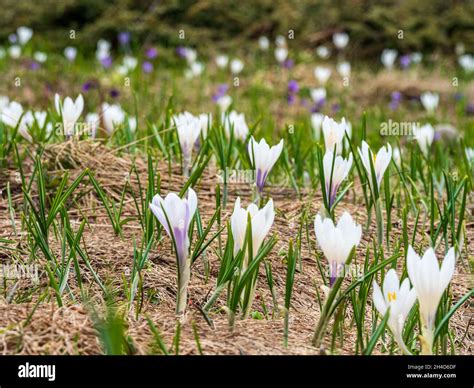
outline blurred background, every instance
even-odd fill
[[[117,34],[125,30],[131,33],[131,45],[151,44],[166,48],[183,44],[179,37],[179,30],[185,31],[185,45],[199,45],[203,53],[222,48],[245,48],[247,43],[256,45],[257,38],[262,35],[272,38],[279,34],[287,34],[288,30],[294,30],[295,36],[292,46],[310,49],[331,40],[333,33],[343,30],[349,33],[351,40],[351,47],[347,54],[352,59],[377,59],[383,48],[393,48],[403,53],[417,51],[426,54],[454,55],[456,44],[463,43],[467,52],[474,51],[474,0],[436,0],[427,1],[411,0],[398,1],[390,0],[293,0],[238,0],[204,0],[200,1],[182,0],[44,0],[40,1],[12,0],[2,0],[2,21],[0,25],[0,40],[4,41],[21,25],[29,26],[52,48],[63,48],[71,43],[69,37],[70,29],[76,32],[76,44],[83,50],[94,51],[98,38],[107,39],[117,45]],[[403,30],[403,39],[397,39],[398,30]]]

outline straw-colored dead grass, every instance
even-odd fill
[[[207,324],[198,307],[212,291],[220,262],[211,248],[206,252],[211,274],[207,280],[203,260],[199,260],[193,268],[189,296],[189,309],[182,326],[180,352],[187,355],[198,351],[192,328],[195,323],[204,354],[318,354],[322,351],[311,346],[311,337],[319,316],[316,288],[323,284],[317,266],[313,229],[310,223],[310,241],[303,240],[301,272],[297,266],[290,318],[289,348],[283,348],[283,320],[278,312],[272,314],[272,299],[267,285],[263,267],[260,271],[254,310],[262,312],[262,302],[270,312],[268,319],[259,320],[251,318],[237,322],[234,332],[229,331],[225,312],[218,311],[211,313],[212,325]],[[24,279],[16,285],[13,280],[7,281],[7,289],[0,302],[0,354],[96,354],[102,352],[100,342],[86,306],[80,305],[65,293],[65,307],[58,308],[52,293],[38,304],[38,299],[44,292],[47,281],[46,273],[40,273],[40,288]],[[153,338],[146,320],[147,315],[159,329],[167,346],[171,345],[176,326],[174,311],[176,292],[175,259],[171,252],[169,239],[165,238],[152,252],[142,275],[145,298],[140,315],[136,316],[135,305],[127,315],[127,332],[138,354],[148,354],[152,349]],[[110,224],[94,193],[90,192],[79,201],[81,213],[73,203],[69,209],[73,223],[78,224],[84,215],[90,222],[84,233],[84,241],[94,269],[115,295],[117,305],[122,305],[125,300],[122,277],[127,277],[131,268],[133,256],[133,239],[140,240],[141,231],[137,222],[125,224],[123,239],[114,234]],[[132,162],[129,156],[122,156],[96,143],[84,142],[70,142],[60,145],[48,146],[43,157],[51,177],[60,176],[66,168],[72,177],[76,176],[85,168],[90,168],[110,196],[119,198],[125,183],[125,173],[131,169]],[[272,265],[276,294],[279,303],[283,303],[286,268],[282,253],[286,251],[289,239],[297,234],[300,216],[304,208],[310,209],[311,220],[321,204],[321,198],[316,194],[304,193],[300,198],[291,190],[271,187],[266,191],[274,198],[277,214],[272,230],[280,239],[268,259]],[[0,237],[7,237],[17,241],[18,252],[0,251],[0,262],[4,264],[20,259],[28,262],[26,234],[14,235],[9,218],[6,199],[2,197],[0,204]],[[458,353],[472,354],[472,313],[466,303],[451,319]],[[464,256],[458,263],[452,287],[455,301],[465,294],[471,285],[467,257],[472,257],[473,224],[469,223]],[[214,210],[215,173],[210,165],[197,188],[200,210],[205,223],[210,218]],[[350,307],[344,319],[344,343],[336,343],[337,353],[353,354],[356,331]],[[170,176],[166,165],[160,166],[163,193],[179,190],[184,181],[175,168]],[[340,206],[340,211],[347,209],[361,224],[366,221],[365,209],[353,193],[349,193],[346,202]],[[96,305],[101,305],[101,292],[87,269],[82,267],[85,288]],[[237,194],[249,202],[250,190],[244,185],[230,186],[230,196],[225,217],[230,215]],[[373,226],[364,235],[356,260],[361,263],[367,244],[372,244]],[[135,160],[142,182],[146,182],[145,162],[138,156]],[[136,209],[128,196],[124,214],[136,216]],[[76,300],[80,296],[75,278],[71,276],[69,284]],[[372,317],[367,313],[365,326],[370,330]],[[426,246],[426,236],[417,236],[417,242]],[[17,191],[13,199],[20,206],[21,194]],[[218,302],[218,306],[225,304],[225,293]],[[132,187],[136,187],[136,177],[130,178]],[[35,258],[40,265],[44,259],[39,256]],[[393,236],[399,233],[395,224]],[[375,353],[382,351],[379,345]]]

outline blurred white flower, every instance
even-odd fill
[[[189,79],[199,76],[203,73],[204,69],[204,64],[201,62],[193,62],[192,64],[191,62],[189,69],[188,68],[185,72],[185,76],[188,80]]]
[[[212,114],[210,113],[203,113],[199,115],[198,118],[200,120],[201,128],[201,132],[203,133],[203,137],[206,138],[207,136],[208,130],[212,125]]]
[[[120,125],[124,123],[125,117],[125,113],[122,109],[120,105],[114,104],[103,103],[101,109],[102,119],[106,132],[110,135],[114,131],[115,127]]]
[[[416,127],[413,131],[415,140],[417,141],[420,148],[424,155],[427,157],[431,146],[434,140],[435,135],[435,131],[431,124],[427,124],[420,127]]]
[[[277,62],[281,64],[282,63],[287,59],[288,55],[288,49],[285,47],[277,47],[275,50],[274,54],[277,61]]]
[[[194,49],[186,47],[185,49],[184,47],[184,55],[188,63],[191,64],[195,62],[197,58],[197,51]]]
[[[270,44],[269,39],[265,36],[261,36],[260,38],[259,36],[258,43],[261,50],[268,50]]]
[[[374,279],[373,284],[373,299],[374,305],[380,315],[384,316],[390,307],[389,318],[387,324],[393,335],[395,340],[404,353],[408,355],[410,353],[403,340],[403,330],[406,319],[416,300],[416,292],[414,288],[410,288],[410,282],[408,278],[405,278],[401,285],[395,270],[392,268],[385,275],[383,286],[383,293]]]
[[[326,89],[323,87],[319,88],[314,88],[310,90],[310,94],[312,99],[315,103],[318,103],[326,99],[327,93]]]
[[[466,156],[469,163],[469,164],[473,164],[474,162],[474,148],[467,147],[465,150]]]
[[[182,154],[183,164],[183,174],[187,177],[189,174],[189,169],[191,166],[192,152],[194,145],[199,137],[201,130],[201,120],[188,112],[186,112],[172,116],[175,124],[179,139]]]
[[[323,59],[327,59],[330,55],[330,51],[326,46],[322,45],[317,47],[316,52],[319,57]]]
[[[240,73],[243,69],[244,67],[244,63],[239,59],[233,59],[230,63],[230,69],[232,74],[236,75]]]
[[[74,135],[75,125],[81,114],[84,106],[84,101],[82,95],[80,93],[74,102],[69,96],[64,99],[64,103],[61,102],[60,96],[57,93],[55,96],[55,107],[58,114],[62,116],[63,124],[63,129],[64,135],[69,136]]]
[[[374,166],[374,170],[376,179],[377,187],[380,188],[380,184],[384,174],[391,160],[392,154],[392,149],[390,143],[380,148],[376,155],[374,155],[368,144],[364,141],[362,141],[362,148],[358,148],[358,151],[365,170],[367,174],[369,180],[369,184],[372,184],[371,159]]]
[[[421,94],[420,99],[421,102],[426,111],[431,114],[435,111],[438,106],[439,100],[439,96],[437,93],[425,92]]]
[[[218,105],[221,112],[226,112],[232,103],[232,97],[228,95],[223,95],[225,96],[220,96],[216,101],[217,105]]]
[[[40,51],[36,51],[33,56],[36,61],[40,63],[42,63],[46,62],[47,58],[48,57],[46,53]]]
[[[248,144],[248,151],[250,160],[256,171],[256,185],[259,193],[263,193],[263,188],[269,173],[278,159],[283,149],[283,138],[277,145],[270,147],[263,137],[258,143],[252,136]]]
[[[31,134],[29,134],[27,124],[28,118],[25,120],[23,113],[23,109],[22,105],[12,100],[8,105],[3,108],[0,118],[3,123],[8,126],[14,128],[18,127],[18,133],[26,139],[27,141],[32,142]]]
[[[133,71],[136,67],[138,63],[138,59],[135,57],[128,55],[127,55],[123,57],[123,64],[129,71]]]
[[[340,33],[335,33],[332,38],[333,40],[334,45],[339,49],[344,49],[347,45],[349,41],[349,36],[347,33],[343,32],[338,32]]]
[[[469,54],[467,54],[459,56],[458,61],[459,64],[466,72],[471,73],[469,72],[474,72],[474,56]]]
[[[86,114],[86,118],[87,130],[88,134],[91,138],[95,138],[97,134],[97,129],[99,128],[100,122],[100,117],[97,113],[93,112]]]
[[[218,68],[222,69],[227,67],[229,61],[229,57],[226,55],[217,55],[215,59],[216,64]]]
[[[276,35],[275,43],[277,47],[286,47],[286,38],[282,35],[278,35],[277,37]]]
[[[10,57],[14,59],[18,59],[21,55],[21,46],[17,45],[13,45],[8,48],[8,53]]]
[[[222,123],[223,121],[225,131],[227,136],[230,137],[231,130],[233,130],[234,137],[238,139],[244,140],[247,138],[249,131],[245,118],[245,115],[242,113],[238,113],[234,111],[230,111],[232,112],[222,114]]]
[[[412,63],[417,64],[421,63],[423,56],[421,52],[415,52],[411,54],[410,58]]]
[[[0,94],[0,114],[1,114],[4,108],[8,106],[9,102],[9,98],[6,96],[1,96]]]
[[[17,31],[18,41],[20,45],[24,45],[31,39],[33,35],[33,31],[32,29],[25,26],[22,26],[17,29]]]
[[[96,57],[97,61],[101,61],[109,57],[110,55],[110,42],[107,41],[103,39],[101,39],[97,42]]]
[[[385,67],[386,68],[390,70],[393,68],[398,53],[396,50],[392,49],[384,49],[381,55],[381,61],[382,63]]]
[[[66,59],[70,62],[74,62],[76,58],[77,54],[77,50],[75,47],[69,46],[64,49],[64,55]]]
[[[316,216],[314,224],[315,232],[319,247],[320,247],[329,263],[330,269],[330,286],[334,284],[335,280],[340,274],[340,272],[348,258],[350,253],[353,248],[358,246],[360,242],[362,234],[362,230],[361,226],[355,223],[349,213],[345,212],[335,226],[330,217],[323,220],[319,214]]]
[[[337,70],[342,77],[350,77],[351,73],[351,65],[349,62],[345,61],[337,64]]]
[[[316,112],[311,115],[311,122],[315,139],[319,142],[320,137],[323,120],[325,116],[323,114]]]
[[[340,156],[334,157],[333,151],[326,150],[325,154],[323,158],[323,165],[325,180],[325,185],[326,193],[329,199],[329,207],[332,206],[336,198],[338,190],[342,182],[347,176],[351,168],[353,160],[352,154],[349,155],[348,159],[344,159]],[[333,158],[334,160],[334,166],[333,163]]]
[[[320,84],[325,85],[331,75],[331,69],[327,67],[320,66],[316,66],[318,67],[315,67],[314,72],[315,78],[317,79]]]
[[[401,168],[402,164],[401,157],[401,152],[399,148],[397,147],[396,146],[393,150],[392,157],[394,161],[399,168]]]

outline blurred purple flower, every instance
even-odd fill
[[[94,87],[93,83],[90,81],[86,81],[82,86],[82,91],[84,92],[88,92],[90,89]]]
[[[293,105],[296,100],[296,96],[293,94],[289,93],[287,96],[287,101],[289,105]]]
[[[153,59],[157,57],[158,55],[158,51],[155,47],[151,47],[146,50],[145,55],[148,59]]]
[[[111,89],[109,93],[112,98],[116,98],[119,97],[120,93],[117,89],[113,88],[114,89]]]
[[[147,61],[146,61],[142,63],[142,68],[145,73],[151,73],[153,70],[153,64],[151,62]]]
[[[217,88],[217,89],[216,93],[212,96],[212,100],[215,102],[216,102],[228,92],[229,86],[226,84],[219,84]]]
[[[112,57],[109,56],[104,58],[100,61],[102,66],[107,69],[111,67],[113,62]]]
[[[186,57],[186,48],[182,46],[178,46],[176,49],[176,53],[179,57],[184,58]]]
[[[456,92],[454,95],[454,100],[457,101],[457,102],[462,100],[464,96],[463,93],[459,92]]]
[[[391,100],[389,106],[392,111],[393,111],[397,110],[400,104],[402,98],[402,94],[398,91],[395,91],[391,93]]]
[[[286,69],[290,69],[293,68],[294,64],[294,61],[292,59],[288,58],[283,62],[282,66]]]
[[[299,89],[299,86],[296,80],[290,80],[288,83],[288,91],[290,94],[294,94],[298,93]]]
[[[32,61],[30,64],[30,70],[36,71],[37,70],[41,67],[39,63],[35,61]]]
[[[411,59],[410,55],[404,55],[400,57],[400,66],[403,68],[401,69],[406,69],[410,66],[411,60]]]
[[[118,34],[118,40],[121,46],[126,46],[129,44],[131,36],[130,32],[126,31],[123,31]]]
[[[340,108],[341,108],[339,103],[334,103],[333,105],[332,103],[331,109],[333,113],[335,113],[339,112]]]
[[[13,33],[9,35],[8,38],[9,42],[12,43],[16,43],[18,39],[16,34]]]
[[[436,131],[434,135],[433,141],[437,141],[441,139],[441,133],[438,131]]]
[[[308,102],[309,102],[307,98],[303,98],[300,100],[300,104],[304,107],[308,107]]]
[[[474,113],[474,104],[473,102],[469,102],[466,107],[466,113],[469,115],[473,115]]]

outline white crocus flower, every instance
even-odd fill
[[[414,288],[410,288],[410,282],[407,277],[400,285],[396,270],[390,269],[385,276],[383,284],[383,292],[374,279],[373,284],[373,299],[374,305],[380,315],[384,316],[390,307],[389,317],[387,323],[393,335],[395,340],[405,355],[410,353],[403,340],[403,330],[406,319],[416,300],[416,292]]]
[[[362,148],[358,148],[358,150],[360,157],[369,179],[370,184],[372,184],[371,159],[373,163],[378,188],[380,188],[380,184],[384,174],[391,160],[392,154],[392,149],[390,143],[380,148],[376,155],[374,155],[368,144],[364,140],[362,143]]]
[[[28,141],[32,143],[32,138],[28,130],[28,125],[31,121],[32,115],[27,113],[23,114],[23,109],[22,105],[12,100],[8,105],[4,107],[1,113],[0,117],[2,122],[6,125],[12,128],[16,128],[18,125],[18,133]]]
[[[343,32],[338,32],[340,33],[335,33],[332,38],[334,45],[339,49],[344,49],[347,45],[349,41],[349,36],[347,33]]]
[[[227,136],[230,137],[231,130],[233,129],[234,137],[243,140],[247,138],[249,131],[245,118],[245,116],[243,113],[239,113],[232,111],[227,114],[223,113],[222,120],[224,124],[224,128]]]
[[[327,93],[326,89],[324,88],[314,88],[310,90],[310,94],[312,99],[315,103],[318,103],[326,99]]]
[[[348,258],[350,253],[353,248],[358,246],[360,242],[362,234],[362,230],[361,226],[355,223],[349,213],[344,212],[336,227],[330,217],[323,220],[319,214],[316,216],[314,225],[316,237],[319,245],[329,263],[330,269],[330,285],[332,286]]]
[[[389,70],[393,68],[398,53],[396,50],[390,49],[384,49],[381,55],[381,61],[385,68]]]
[[[189,70],[188,68],[185,72],[185,77],[188,79],[194,78],[202,74],[204,70],[204,64],[201,62],[192,62],[190,65]]]
[[[136,67],[138,63],[138,59],[135,57],[128,55],[127,55],[123,57],[123,64],[129,71],[133,71]]]
[[[286,45],[286,38],[282,35],[277,35],[275,39],[275,43],[277,47],[285,47]]]
[[[45,111],[35,111],[34,113],[33,111],[33,116],[36,121],[37,124],[40,129],[44,128],[46,121],[47,116],[47,112]]]
[[[469,163],[469,164],[473,164],[474,162],[474,148],[467,147],[465,150],[466,156]]]
[[[173,120],[175,124],[179,139],[183,160],[183,173],[185,176],[189,176],[189,169],[191,165],[192,153],[194,145],[198,139],[201,131],[201,120],[188,112],[185,112],[181,114],[173,116]]]
[[[323,59],[327,59],[330,55],[330,51],[326,46],[322,45],[317,47],[316,52],[319,57]]]
[[[402,164],[401,157],[401,152],[399,148],[397,147],[393,148],[392,157],[394,161],[399,168],[401,168]]]
[[[45,63],[48,57],[46,53],[40,51],[36,51],[33,56],[36,61],[40,63]]]
[[[207,136],[208,130],[212,125],[212,114],[210,113],[203,113],[199,115],[198,118],[200,120],[201,128],[201,132],[203,133],[203,137],[206,138]]]
[[[103,103],[102,106],[102,116],[103,124],[107,133],[110,135],[114,130],[116,126],[123,124],[125,119],[125,113],[121,107],[121,106],[117,104],[113,104]]]
[[[218,68],[223,69],[228,66],[229,61],[229,57],[226,55],[217,55],[215,59],[216,64]]]
[[[224,96],[219,97],[216,102],[221,112],[226,112],[232,103],[232,97],[228,95],[224,95]]]
[[[472,72],[474,72],[474,56],[469,54],[465,54],[460,56],[459,55],[458,62],[459,64],[463,69],[464,70],[469,73]]]
[[[342,152],[342,143],[345,135],[346,127],[345,121],[340,123],[337,122],[333,119],[325,116],[323,120],[322,127],[324,138],[326,151],[333,151],[336,146],[336,153],[339,154]]]
[[[414,128],[414,136],[423,154],[427,157],[431,146],[434,140],[435,135],[435,131],[431,124],[427,124],[420,127]]]
[[[269,39],[265,36],[261,36],[258,40],[258,42],[260,49],[265,51],[269,49],[269,45],[270,45]]]
[[[454,273],[455,265],[455,252],[454,248],[450,248],[444,259],[440,269],[439,264],[434,251],[431,247],[427,249],[422,258],[409,245],[407,256],[407,270],[409,277],[418,297],[420,314],[423,326],[423,337],[422,341],[423,353],[428,354],[432,354],[433,337],[433,333],[435,326],[435,319],[439,303],[444,292],[448,286]]]
[[[21,46],[17,45],[13,45],[8,48],[8,53],[10,57],[14,59],[18,59],[21,55]]]
[[[247,229],[248,218],[250,214],[252,229],[252,240],[253,256],[256,256],[265,238],[269,232],[274,220],[275,215],[273,203],[271,198],[262,209],[259,209],[257,205],[253,203],[249,205],[247,209],[242,208],[240,197],[238,197],[235,203],[233,212],[231,216],[231,226],[234,243],[234,256],[243,247]]]
[[[64,55],[66,59],[70,62],[74,62],[76,58],[77,54],[77,48],[70,46],[69,46],[64,49]]]
[[[32,38],[33,34],[33,30],[30,28],[24,26],[17,28],[17,34],[19,43],[23,46],[24,45]]]
[[[436,93],[425,92],[421,94],[420,99],[421,102],[426,111],[430,114],[434,113],[434,112],[438,106],[439,100],[439,95]]]
[[[251,163],[254,167],[256,172],[256,184],[258,193],[262,193],[265,182],[271,170],[278,159],[283,149],[283,138],[277,145],[270,147],[263,137],[258,144],[252,136],[248,144],[248,151]]]
[[[189,188],[187,198],[180,198],[176,193],[169,193],[163,201],[160,195],[155,195],[149,206],[153,213],[166,231],[169,236],[174,240],[174,247],[176,251],[178,276],[178,294],[177,307],[176,311],[179,315],[184,314],[187,303],[187,291],[190,278],[190,271],[191,259],[189,255],[189,249],[190,243],[189,236],[191,221],[196,211],[198,202],[196,192],[191,188]]]
[[[63,131],[66,136],[70,136],[74,134],[74,129],[75,125],[81,114],[84,106],[84,102],[83,98],[80,93],[74,102],[70,97],[66,97],[62,104],[60,97],[57,93],[55,96],[55,107],[58,114],[62,116],[63,126]]]
[[[319,113],[313,113],[311,116],[311,122],[314,134],[315,139],[319,142],[320,137],[323,120],[325,116],[323,114]]]
[[[350,77],[351,73],[351,65],[349,62],[345,61],[337,64],[337,70],[341,76],[342,77]]]
[[[110,42],[107,41],[103,39],[100,39],[97,43],[96,58],[99,62],[100,61],[110,56],[110,46],[111,48]]]
[[[231,73],[235,75],[240,74],[244,67],[244,63],[239,59],[233,59],[230,63],[230,67]]]
[[[195,49],[189,48],[185,48],[184,53],[184,55],[188,63],[191,64],[195,62],[197,58],[197,52]]]
[[[281,64],[287,59],[288,55],[288,49],[285,47],[277,47],[274,52],[275,58],[277,61],[277,62]]]
[[[9,104],[9,98],[6,96],[0,96],[0,115],[5,107],[6,108]]]
[[[325,85],[331,75],[331,69],[327,67],[319,66],[317,66],[314,70],[314,75],[320,84]]]
[[[348,159],[344,159],[340,156],[334,157],[333,151],[327,150],[323,158],[323,164],[325,180],[325,187],[327,195],[329,199],[329,207],[331,208],[336,198],[337,192],[343,180],[347,177],[352,165],[353,159],[352,153],[349,155]],[[333,158],[334,160],[334,167],[333,164]]]
[[[93,112],[86,114],[86,120],[87,128],[86,126],[87,133],[91,138],[95,138],[97,134],[97,129],[99,128],[100,122],[100,117],[97,113]]]

